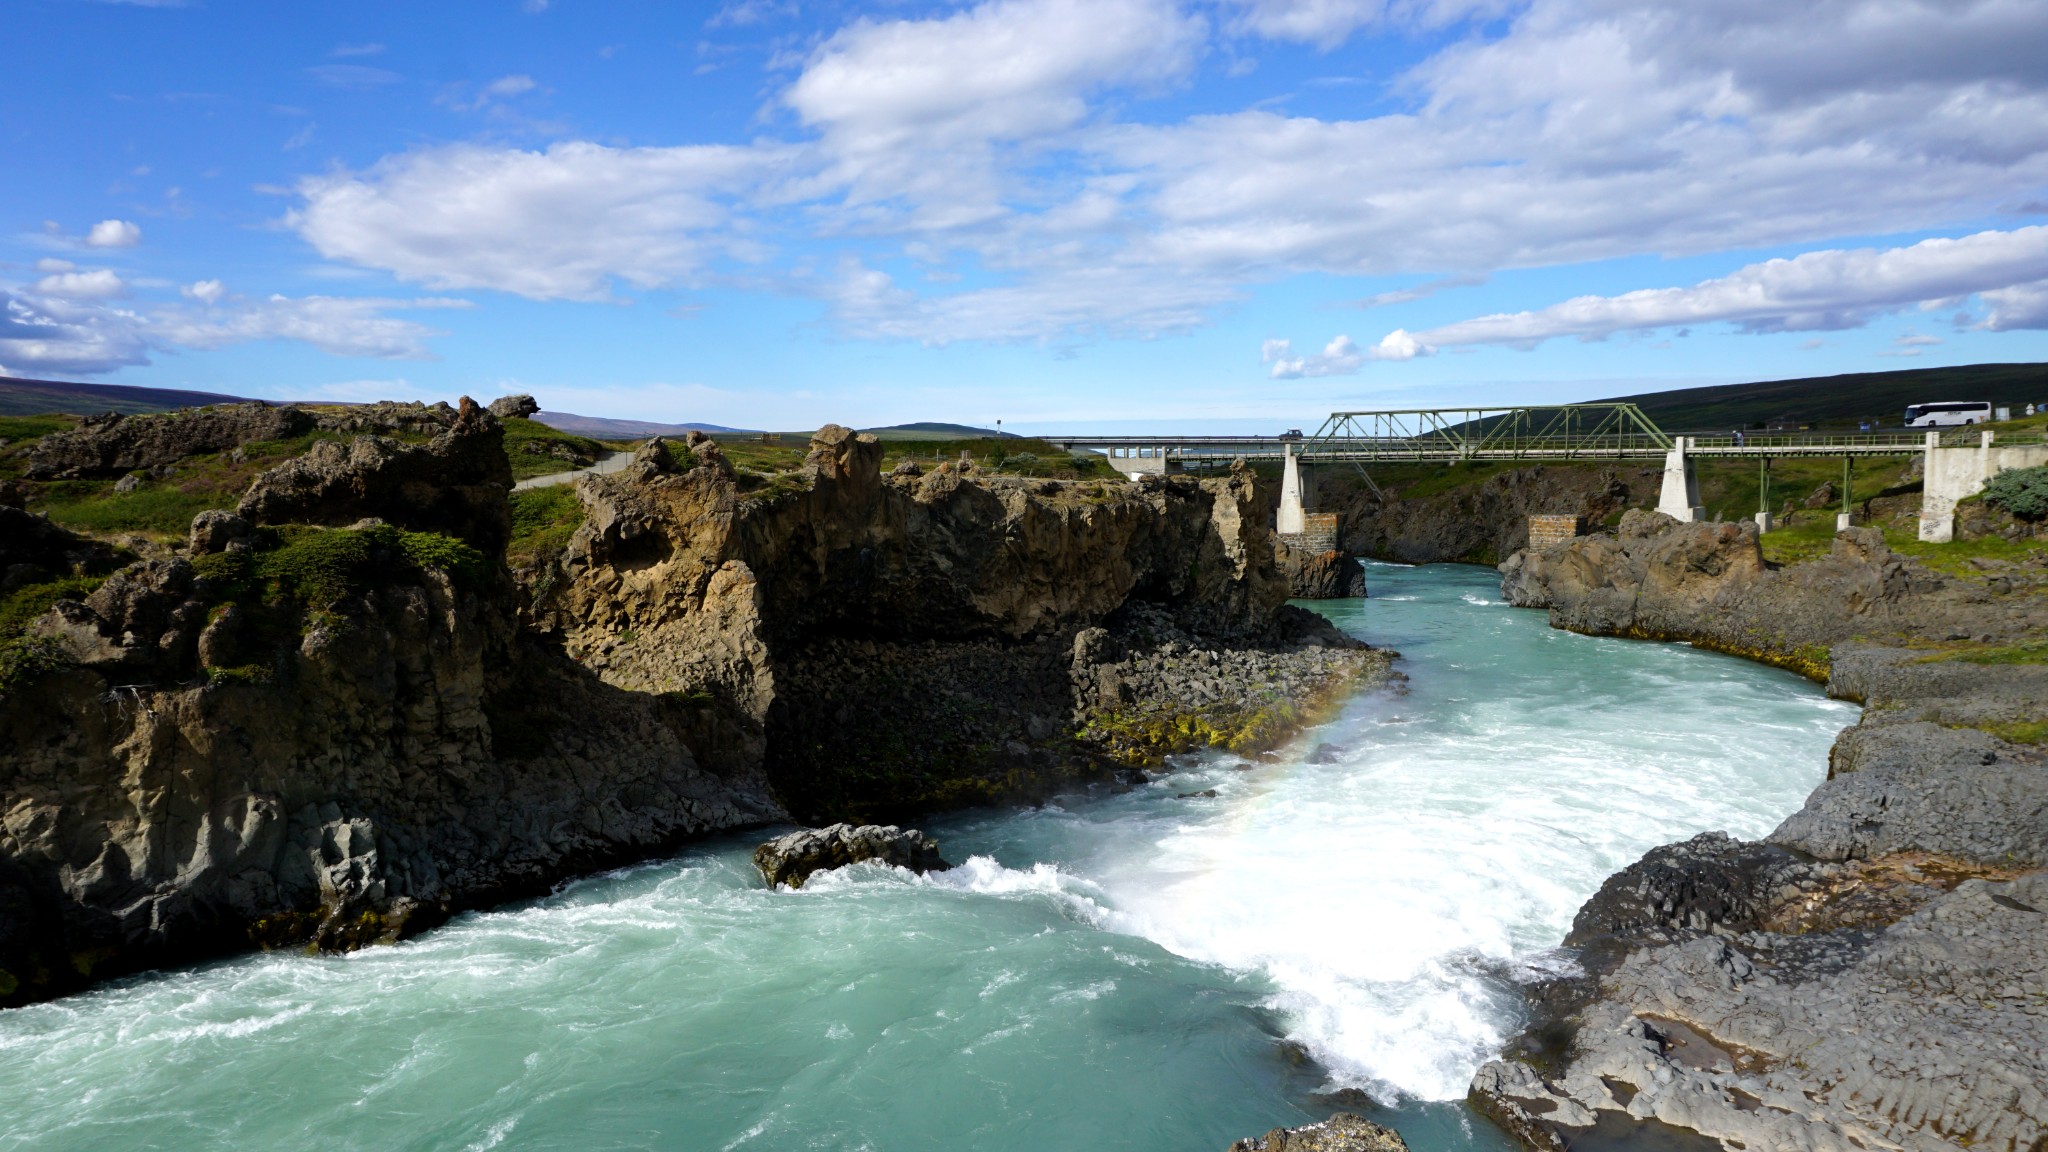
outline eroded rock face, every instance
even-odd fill
[[[454,573],[376,557],[357,583],[301,605],[232,599],[201,567],[250,544],[249,522],[212,512],[195,520],[189,552],[129,564],[82,601],[61,603],[30,630],[62,652],[64,666],[6,691],[0,710],[0,1005],[47,997],[112,974],[255,946],[356,947],[431,925],[458,909],[537,892],[575,872],[631,861],[712,831],[784,820],[757,763],[705,765],[691,751],[692,702],[610,686],[519,627],[516,592],[501,570],[460,582]],[[345,520],[368,501],[397,527],[426,532],[466,524],[481,539],[503,518],[504,483],[492,489],[483,451],[498,435],[487,414],[422,447],[355,453],[350,467],[291,467],[256,484],[253,514],[274,524],[288,506],[309,519]],[[438,465],[453,468],[456,494],[423,500],[415,519],[402,492]]]
[[[73,479],[114,477],[126,472],[174,464],[184,457],[217,452],[260,441],[285,439],[314,430],[315,418],[300,409],[249,403],[220,405],[154,415],[125,416],[115,413],[86,418],[77,428],[45,436],[29,450],[27,475],[35,479]]]
[[[824,828],[800,830],[759,845],[752,860],[768,885],[798,888],[814,873],[872,860],[920,873],[947,870],[952,866],[942,859],[937,841],[920,831],[896,827],[839,823]]]
[[[1996,731],[2030,731],[2048,716],[2048,668],[2027,664],[1975,664],[1929,655],[1927,640],[2012,640],[2040,634],[2039,601],[1940,575],[1890,553],[1876,530],[1844,531],[1826,559],[1779,570],[1763,563],[1752,526],[1693,524],[1630,512],[1617,532],[1517,555],[1502,565],[1504,591],[1518,604],[1550,608],[1553,624],[1590,632],[1692,640],[1828,677],[1832,695],[1865,701],[1871,709],[1836,741],[1828,778],[1765,842],[1746,843],[1715,833],[1656,849],[1606,883],[1581,911],[1569,939],[1584,972],[1537,985],[1533,1026],[1473,1080],[1472,1102],[1531,1147],[1561,1149],[1605,1113],[1659,1121],[1737,1146],[1816,1149],[1985,1147],[2028,1152],[2048,1134],[2048,994],[2042,950],[2048,939],[2048,765],[2039,745],[2010,743]]]
[[[1367,675],[1385,675],[1387,661],[1308,614],[1290,610],[1248,472],[1218,480],[1096,484],[978,477],[949,462],[926,472],[880,473],[881,444],[836,425],[818,432],[802,474],[764,486],[737,473],[713,440],[649,441],[623,472],[578,481],[588,518],[555,566],[534,576],[534,619],[613,685],[694,698],[702,725],[692,745],[761,764],[798,820],[894,821],[937,808],[1030,798],[1212,741],[1256,750]]]
[[[1364,568],[1355,557],[1335,549],[1312,554],[1275,538],[1276,559],[1288,583],[1291,596],[1298,599],[1334,599],[1363,597],[1367,594]]]
[[[1240,1139],[1232,1144],[1227,1152],[1407,1152],[1408,1147],[1398,1132],[1349,1113],[1340,1112],[1321,1123],[1294,1128],[1275,1128],[1262,1137]]]
[[[317,442],[309,452],[259,476],[238,504],[237,514],[253,524],[302,523],[342,526],[370,517],[458,536],[493,554],[502,550],[509,533],[509,513],[504,494],[511,484],[511,473],[502,448],[502,429],[495,418],[466,398],[455,421],[426,445],[410,445],[379,436],[359,436],[346,445],[332,441]]]
[[[1662,477],[1658,469],[1641,467],[1592,468],[1581,466],[1544,467],[1540,465],[1504,471],[1481,482],[1408,498],[1392,491],[1384,500],[1361,488],[1342,493],[1325,486],[1322,509],[1342,514],[1341,548],[1353,555],[1410,563],[1455,561],[1495,564],[1528,545],[1528,517],[1540,514],[1576,515],[1598,525],[1632,504],[1655,499]]]

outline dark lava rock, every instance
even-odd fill
[[[937,841],[918,830],[876,825],[855,826],[842,823],[819,829],[801,830],[762,844],[755,851],[753,861],[771,887],[782,884],[798,889],[813,872],[835,869],[866,860],[876,860],[918,872],[945,871],[951,866],[940,857]]]
[[[528,394],[515,394],[499,398],[491,402],[488,408],[492,415],[500,419],[529,418],[537,414],[541,409],[534,397]]]
[[[1289,583],[1291,596],[1300,599],[1330,599],[1363,597],[1367,594],[1364,571],[1358,559],[1344,552],[1332,549],[1318,553],[1296,548],[1277,538],[1274,542],[1275,558]]]
[[[1262,1137],[1240,1139],[1230,1146],[1229,1152],[1407,1152],[1408,1147],[1398,1132],[1350,1113],[1338,1112],[1324,1122],[1291,1129],[1275,1128]]]
[[[47,435],[28,451],[28,476],[33,479],[71,479],[111,477],[136,470],[166,466],[192,455],[223,451],[253,442],[288,439],[314,429],[315,418],[300,409],[251,402],[139,416],[110,413],[84,419],[76,429]]]

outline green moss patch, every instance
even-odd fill
[[[507,560],[514,568],[524,568],[559,554],[585,519],[585,510],[570,484],[516,491],[509,496],[512,529],[507,548]]]
[[[406,531],[387,525],[364,529],[330,529],[293,525],[271,530],[263,538],[268,546],[245,552],[224,552],[200,557],[193,562],[198,573],[213,584],[221,601],[253,601],[268,604],[321,608],[389,581],[394,575],[432,571],[445,572],[461,586],[475,587],[487,577],[488,565],[482,553],[462,541],[436,533]]]

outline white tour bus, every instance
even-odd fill
[[[1905,412],[1905,426],[1910,427],[1930,427],[1974,424],[1988,422],[1992,419],[1992,408],[1988,402],[1936,402],[1909,406]]]

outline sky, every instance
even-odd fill
[[[2048,357],[2048,4],[2031,0],[990,0],[983,3],[581,0],[278,5],[230,0],[4,0],[0,60],[0,374],[204,390],[275,399],[447,399],[528,391],[557,412],[772,428],[943,420],[1028,430],[1280,430],[1340,409],[1556,402],[1713,383]]]

